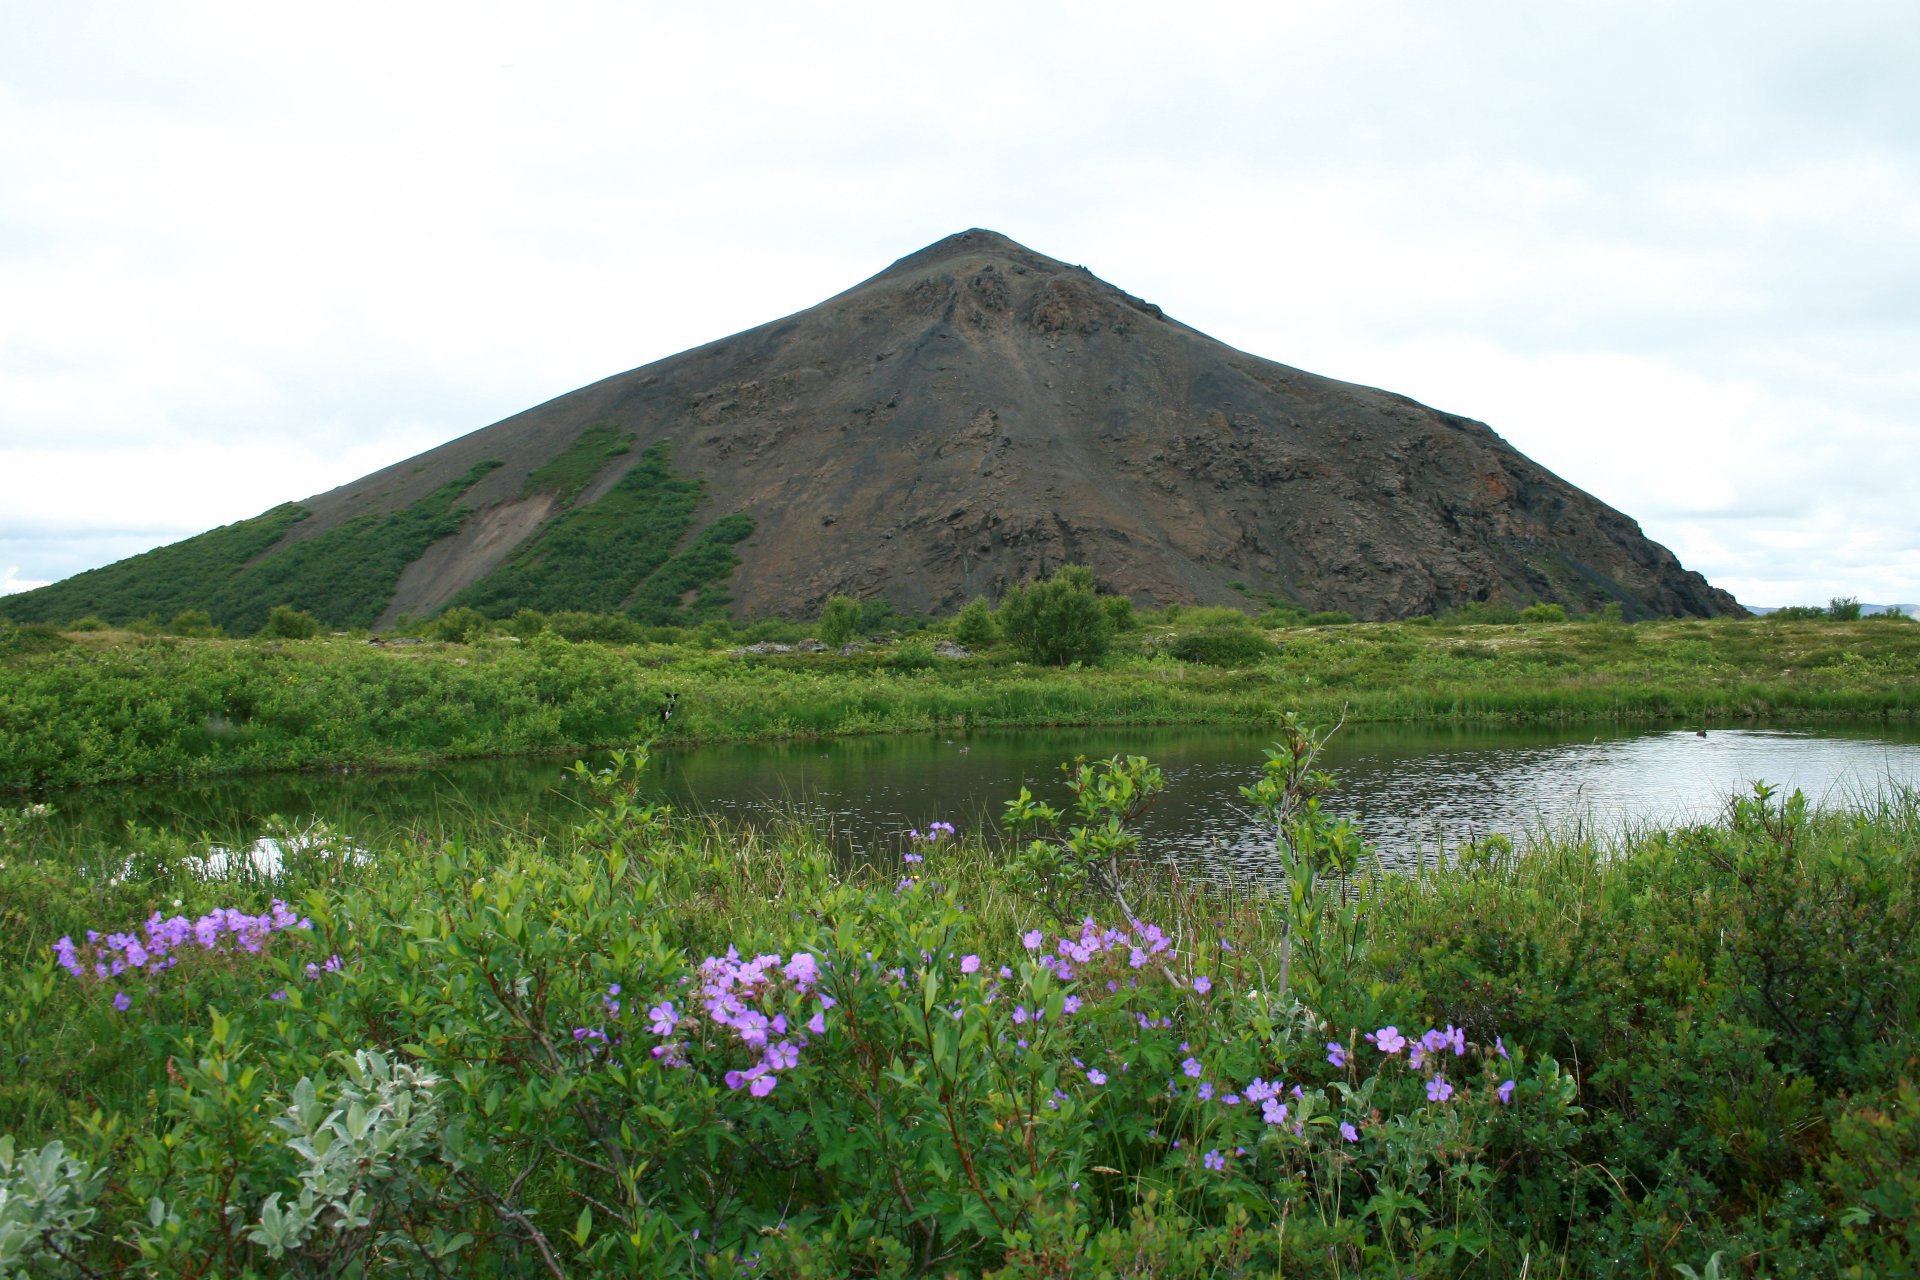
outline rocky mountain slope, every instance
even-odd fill
[[[1156,306],[988,230],[950,235],[816,307],[574,391],[357,481],[247,522],[1,602],[0,615],[54,618],[202,606],[236,629],[285,600],[337,624],[375,625],[467,602],[497,615],[522,607],[618,610],[663,622],[714,614],[810,616],[831,592],[886,598],[905,611],[942,612],[1073,561],[1091,565],[1101,585],[1150,606],[1176,602],[1247,604],[1249,592],[1378,619],[1437,611],[1474,601],[1558,601],[1580,611],[1618,600],[1629,614],[1737,614],[1739,605],[1642,535],[1635,522],[1529,461],[1482,424],[1380,390],[1327,379],[1238,351],[1169,318]]]

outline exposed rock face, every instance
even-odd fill
[[[1379,390],[1331,380],[1239,352],[1164,316],[1158,307],[987,230],[947,237],[817,307],[581,389],[308,502],[316,530],[367,510],[399,506],[490,456],[507,462],[466,496],[479,510],[447,552],[422,558],[405,576],[387,614],[425,614],[499,559],[499,533],[531,527],[518,509],[506,520],[486,508],[519,501],[524,478],[594,422],[613,422],[645,444],[671,442],[675,469],[706,479],[711,512],[745,511],[756,523],[731,586],[739,614],[812,615],[831,592],[887,598],[906,610],[946,611],[1072,561],[1090,564],[1102,586],[1145,603],[1246,603],[1227,582],[1367,618],[1406,616],[1480,600],[1556,600],[1581,608],[1619,598],[1632,613],[1730,615],[1740,606],[1642,536],[1635,522],[1528,461],[1485,426]],[[617,461],[579,496],[589,503],[619,477]]]
[[[1642,535],[1635,522],[1531,463],[1483,425],[1379,390],[1324,378],[1240,352],[1166,317],[1156,306],[987,230],[950,235],[815,308],[595,383],[301,504],[307,513],[261,561],[364,515],[397,513],[499,460],[459,496],[465,521],[398,572],[379,621],[431,614],[518,556],[538,569],[544,552],[520,552],[556,522],[606,499],[655,444],[668,446],[673,473],[706,483],[694,528],[738,512],[754,522],[729,585],[736,615],[813,616],[831,592],[886,598],[906,611],[947,612],[1073,561],[1090,565],[1102,587],[1146,604],[1249,604],[1247,590],[1371,619],[1423,614],[1478,600],[1559,601],[1580,610],[1618,599],[1629,614],[1738,614],[1738,604]],[[607,583],[602,599],[632,599],[637,583]],[[510,612],[514,602],[483,589],[474,598]],[[601,519],[596,536],[622,538],[624,525]],[[541,487],[556,469],[575,478]]]

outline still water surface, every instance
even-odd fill
[[[1892,784],[1920,787],[1920,726],[1875,724],[1802,729],[1580,730],[1351,727],[1338,734],[1324,759],[1341,784],[1329,809],[1354,821],[1390,865],[1405,867],[1470,838],[1498,831],[1518,840],[1579,825],[1604,836],[1632,827],[1708,821],[1722,813],[1729,795],[1760,780],[1806,791],[1816,803],[1865,803]],[[1243,811],[1237,789],[1257,777],[1268,737],[1253,731],[1181,728],[992,731],[955,738],[915,735],[660,752],[648,771],[659,794],[681,808],[764,824],[786,813],[831,823],[843,848],[855,855],[890,859],[902,847],[904,830],[944,818],[968,832],[988,823],[1023,784],[1055,804],[1065,799],[1058,765],[1078,755],[1145,754],[1165,771],[1168,788],[1140,822],[1145,852],[1211,879],[1262,880],[1275,871],[1270,838]],[[107,834],[129,823],[194,834],[243,852],[268,833],[272,814],[300,827],[317,818],[347,834],[498,821],[541,828],[577,821],[579,793],[555,758],[474,761],[407,773],[314,773],[90,790],[55,799],[78,836]]]

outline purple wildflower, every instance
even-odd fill
[[[1193,981],[1193,989],[1197,994],[1205,995],[1210,992],[1212,985],[1211,979],[1205,975],[1199,975]]]
[[[981,965],[980,956],[970,954],[962,957],[960,964],[960,969],[963,974],[971,974],[977,972]]]
[[[672,1035],[677,1028],[679,1015],[671,1001],[663,1001],[648,1010],[652,1033],[663,1037]]]
[[[1335,1041],[1326,1043],[1328,1062],[1336,1068],[1344,1067],[1347,1062],[1347,1053],[1342,1043]]]
[[[1024,948],[1030,951],[1039,949],[1043,940],[1042,930],[1034,929],[1023,935],[1021,940]]]
[[[1194,1058],[1188,1057],[1181,1064],[1182,1073],[1191,1078],[1199,1078],[1203,1072],[1203,1065]]]
[[[1449,1099],[1454,1092],[1454,1087],[1448,1083],[1443,1074],[1437,1074],[1428,1081],[1426,1089],[1428,1100],[1435,1102],[1443,1102]]]
[[[1357,1130],[1352,1123],[1343,1121],[1338,1128],[1343,1139],[1350,1143],[1357,1142],[1359,1137]]]
[[[1101,1071],[1097,1069],[1091,1069],[1086,1072],[1086,1077],[1090,1083],[1097,1086],[1104,1085],[1107,1081],[1107,1076]]]
[[[1217,1171],[1223,1171],[1226,1166],[1226,1158],[1216,1150],[1209,1150],[1203,1157],[1203,1163],[1207,1169]]]
[[[1515,1084],[1515,1080],[1509,1079],[1496,1088],[1496,1092],[1502,1105],[1506,1105],[1510,1103]]]
[[[1408,1042],[1396,1026],[1389,1025],[1381,1028],[1376,1032],[1370,1032],[1364,1037],[1383,1053],[1389,1055],[1397,1054]]]
[[[123,991],[117,991],[112,999],[112,1005],[117,1011],[126,1012],[130,1007],[132,999]]]

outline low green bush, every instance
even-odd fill
[[[1255,665],[1276,654],[1276,645],[1266,634],[1248,625],[1215,627],[1182,635],[1169,646],[1169,652],[1180,660],[1219,667],[1242,667]]]
[[[951,628],[951,634],[957,643],[972,648],[983,648],[993,643],[998,636],[991,609],[984,598],[975,597],[955,615]]]
[[[1027,660],[1053,666],[1093,662],[1104,656],[1112,644],[1112,623],[1100,602],[1091,570],[1083,566],[1063,566],[1048,580],[1024,584],[1007,593],[995,615],[999,630],[1010,645]]]
[[[648,630],[633,620],[619,615],[590,613],[581,611],[563,610],[546,616],[546,629],[562,639],[579,643],[624,644],[640,643],[645,637]]]
[[[1451,625],[1513,625],[1521,620],[1520,611],[1512,605],[1497,601],[1487,602],[1469,602],[1447,612],[1442,620]]]
[[[885,659],[886,664],[890,669],[902,671],[918,671],[931,669],[938,664],[933,641],[921,636],[915,636],[902,639],[892,646]]]
[[[61,630],[49,624],[33,623],[17,625],[0,620],[0,657],[44,654],[70,648],[73,642],[64,635]]]
[[[424,626],[423,633],[428,638],[451,643],[471,643],[491,633],[493,622],[478,610],[464,606],[454,606],[441,613]]]
[[[319,623],[311,614],[288,605],[274,605],[268,612],[266,621],[258,634],[266,638],[287,639],[311,639],[319,633]]]
[[[823,643],[833,647],[845,645],[861,633],[861,608],[859,602],[848,596],[838,593],[828,596],[815,632]]]

